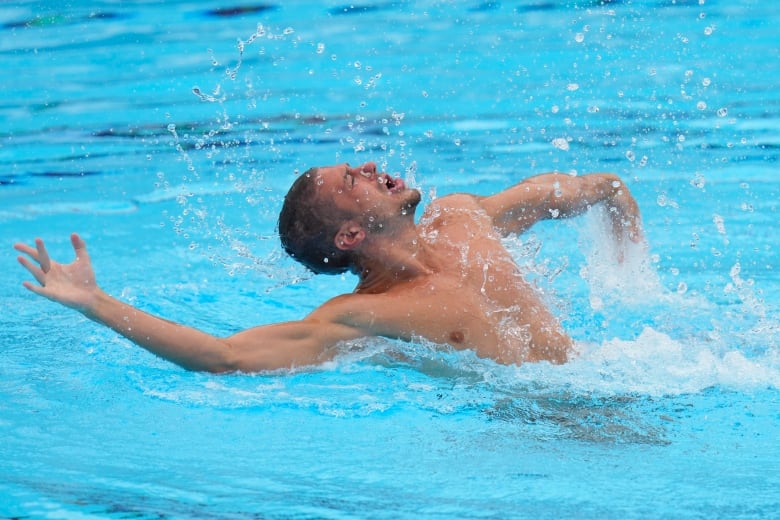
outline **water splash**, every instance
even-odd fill
[[[279,246],[268,248],[270,242],[257,243],[257,228],[272,234],[282,196],[289,183],[278,183],[276,165],[283,164],[285,175],[294,170],[296,165],[289,166],[291,152],[285,147],[306,145],[295,141],[288,143],[290,125],[314,126],[327,140],[336,139],[339,145],[351,148],[356,155],[371,151],[374,161],[386,163],[392,160],[406,166],[407,183],[414,185],[416,167],[403,127],[405,113],[390,106],[383,107],[378,115],[370,116],[370,100],[381,90],[383,74],[364,60],[324,56],[330,42],[307,43],[303,41],[292,27],[277,30],[260,24],[249,37],[239,39],[236,45],[236,57],[211,88],[192,87],[192,92],[200,101],[217,108],[213,120],[196,124],[173,123],[167,124],[173,145],[187,172],[159,173],[155,192],[137,200],[165,200],[172,195],[181,210],[167,216],[175,232],[188,241],[190,250],[201,252],[211,261],[221,265],[231,274],[252,270],[276,280],[293,271],[292,278],[298,280],[307,277],[305,270],[275,269],[281,255]],[[288,106],[301,105],[300,100],[290,98],[290,88],[282,78],[293,62],[310,66],[308,75],[296,80],[296,89],[305,88],[306,82],[354,74],[352,85],[345,88],[356,94],[354,113],[342,116],[345,120],[323,116],[312,102],[313,113],[307,114],[294,110],[287,116]],[[215,68],[220,61],[210,49],[208,60]],[[336,150],[334,161],[344,160]],[[262,156],[263,166],[257,166],[258,156]]]

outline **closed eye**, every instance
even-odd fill
[[[350,191],[354,188],[355,182],[355,177],[349,173],[349,167],[346,168],[343,180],[344,178],[344,183]]]

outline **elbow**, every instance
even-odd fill
[[[261,346],[248,347],[243,345],[236,345],[227,340],[223,340],[219,342],[221,347],[214,357],[210,359],[202,371],[217,374],[242,373],[253,373],[284,368],[289,368],[289,365],[280,364],[269,352]]]
[[[209,362],[203,371],[215,374],[225,374],[246,371],[246,364],[244,358],[235,346],[227,341],[221,341],[219,351]]]
[[[221,340],[216,343],[216,348],[210,349],[208,353],[196,360],[192,360],[188,363],[182,363],[183,367],[189,370],[200,372],[215,374],[226,374],[245,370],[243,360],[236,348],[227,341]]]

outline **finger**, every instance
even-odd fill
[[[40,295],[45,296],[45,293],[42,286],[36,285],[26,281],[21,284],[25,287],[25,288],[36,294]]]
[[[70,239],[71,237],[71,243],[76,254],[77,259],[82,258],[87,261],[89,260],[89,256],[86,248],[86,244],[84,240],[76,233],[72,233]]]
[[[19,263],[29,271],[43,287],[45,280],[45,273],[37,266],[25,257],[19,255],[18,259]]]
[[[28,255],[37,261],[37,250],[31,247],[26,244],[18,243],[13,246],[18,251],[24,253]]]
[[[45,273],[49,271],[51,267],[51,264],[49,256],[42,239],[36,238],[35,242],[38,255],[37,259],[40,265],[43,272]]]

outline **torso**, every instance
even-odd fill
[[[439,268],[432,274],[399,283],[378,294],[363,294],[359,292],[334,299],[331,305],[349,310],[345,319],[368,334],[411,340],[421,338],[462,349],[474,349],[481,357],[489,357],[503,363],[548,360],[554,362],[565,362],[571,343],[556,319],[541,301],[535,290],[526,282],[510,254],[504,247],[491,222],[474,197],[467,195],[451,195],[437,200],[429,206],[418,226],[420,235],[439,262]]]

